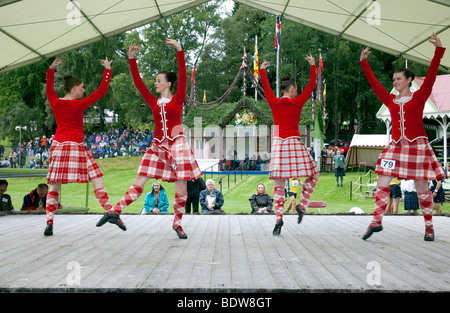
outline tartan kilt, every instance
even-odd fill
[[[387,175],[399,178],[400,179],[412,179],[417,180],[421,179],[426,180],[441,180],[445,179],[445,175],[441,165],[437,159],[427,139],[423,138],[419,138],[412,142],[410,142],[404,139],[397,143],[392,141],[381,153],[376,164],[375,173],[379,175]],[[396,162],[394,168],[383,168],[381,163],[385,164],[391,160]],[[381,160],[387,160],[384,162]]]
[[[195,159],[191,149],[185,137],[181,136],[172,141],[165,139],[160,143],[153,141],[150,147],[146,152],[142,160],[138,169],[138,175],[148,176],[152,178],[160,179],[167,182],[174,182],[180,180],[194,180],[202,176],[202,173]]]
[[[90,180],[104,176],[103,174],[89,151],[85,148],[84,143],[79,143],[68,141],[60,143],[56,141],[54,141],[51,147],[49,157],[49,167],[47,177],[47,184],[60,183],[88,183]]]
[[[269,167],[269,179],[281,179],[305,177],[309,177],[317,173],[318,170],[313,159],[299,137],[294,137],[286,139],[274,138],[272,142],[271,159]]]

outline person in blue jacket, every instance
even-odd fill
[[[165,190],[163,186],[161,186],[160,182],[156,181],[152,185],[152,192],[147,193],[144,204],[144,208],[142,209],[141,214],[156,213],[161,213],[168,214],[169,201]]]

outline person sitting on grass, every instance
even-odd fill
[[[147,193],[144,204],[144,208],[142,209],[141,214],[156,213],[162,213],[166,214],[170,213],[168,212],[169,202],[168,197],[164,188],[157,180],[152,185],[152,192]]]
[[[224,203],[224,200],[222,192],[214,188],[216,183],[211,179],[206,180],[206,189],[200,192],[200,204],[202,208],[202,213],[205,214],[218,213],[222,213],[221,209]]]
[[[44,210],[46,209],[46,205],[48,190],[49,189],[47,184],[43,183],[41,183],[34,189],[28,194],[24,196],[24,197],[22,206],[21,211],[37,210]],[[58,205],[57,209],[61,209],[62,207],[60,203],[58,203]]]
[[[273,201],[272,197],[268,194],[265,186],[262,182],[257,184],[256,192],[249,199],[252,211],[251,213],[254,214],[271,213],[272,211]]]

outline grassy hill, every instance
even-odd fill
[[[359,177],[358,173],[349,171],[345,174],[344,187],[336,187],[334,173],[321,173],[320,179],[310,200],[321,200],[327,202],[327,213],[347,213],[349,209],[356,206],[361,208],[367,213],[373,213],[374,202],[373,198],[366,198],[355,195],[350,201],[350,181],[356,182]],[[112,204],[117,203],[128,189],[134,180],[141,157],[118,157],[120,158],[96,160],[104,175],[104,181]],[[264,183],[272,196],[273,181],[269,180],[267,175],[243,175],[242,180],[238,174],[235,186],[234,177],[230,177],[230,188],[227,190],[225,177],[223,191],[225,202],[223,209],[226,213],[233,214],[243,213],[247,214],[251,212],[248,199],[255,191],[258,182]],[[88,206],[91,213],[102,213],[103,210],[94,196],[92,184],[89,184],[88,194],[86,184],[67,184],[62,187],[60,202],[65,206],[86,207],[86,192],[88,197]],[[36,187],[38,183],[46,182],[44,177],[36,178],[10,178],[7,193],[11,195],[14,207],[20,209],[24,195]],[[145,194],[151,190],[151,184],[155,180],[151,179],[144,188],[144,193],[138,200],[128,207],[124,213],[140,213],[145,199]],[[163,183],[163,187],[167,190],[170,203],[169,211],[173,212],[172,205],[176,188],[173,183]],[[45,173],[45,170],[8,169],[0,169],[0,174],[15,173]],[[216,173],[213,178],[216,183],[216,188],[219,189],[218,177]],[[405,213],[403,205],[401,201],[399,213]],[[444,204],[443,211],[450,212],[448,206]],[[211,177],[208,173],[204,179]],[[310,212],[318,212],[315,208]],[[368,177],[362,180],[367,181]]]

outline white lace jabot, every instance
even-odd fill
[[[170,102],[171,100],[172,99],[164,98],[160,98],[157,100],[157,104],[160,105],[164,104],[164,105]]]

